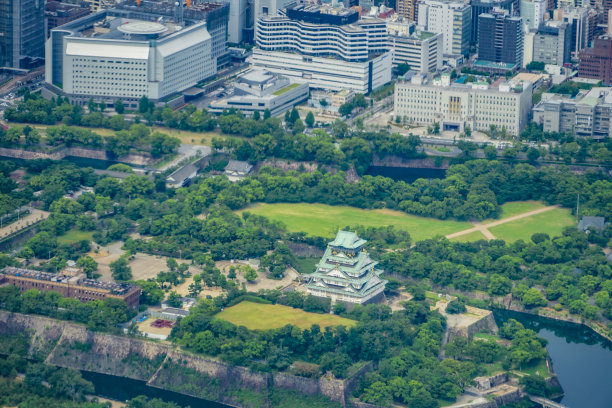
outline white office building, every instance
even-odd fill
[[[395,87],[395,115],[405,118],[408,122],[420,125],[432,125],[439,122],[441,130],[446,130],[463,132],[468,124],[472,130],[488,131],[491,125],[495,125],[499,129],[505,129],[509,134],[518,135],[527,123],[532,104],[532,83],[512,80],[493,86],[487,83],[451,84],[449,74],[443,74],[440,78],[432,79],[420,75],[414,76],[410,82],[398,82]]]
[[[441,33],[443,37],[443,55],[466,55],[469,51],[469,47],[471,36],[471,27],[472,23],[471,6],[463,2],[451,0],[424,0],[418,4],[418,26],[425,31],[436,33]]]
[[[358,13],[353,10],[312,5],[299,5],[285,9],[286,16],[264,17],[257,20],[256,47],[253,51],[251,62],[255,67],[286,76],[300,82],[308,82],[311,88],[316,88],[335,91],[347,89],[360,93],[366,93],[383,85],[391,80],[391,53],[387,51],[387,34],[385,22],[377,19],[369,19],[359,20]]]
[[[143,96],[156,101],[191,87],[216,73],[216,61],[211,55],[211,38],[204,22],[185,27],[169,23],[164,24],[113,17],[104,11],[52,30],[57,33],[47,41],[46,82],[61,89],[61,93],[84,104],[91,97],[111,103],[118,99],[135,102]]]
[[[545,13],[547,8],[547,4],[546,0],[520,0],[520,15],[523,20],[526,32],[530,30],[537,30],[543,22]]]
[[[412,70],[423,73],[435,72],[442,68],[443,54],[442,34],[416,30],[414,23],[410,24],[402,21],[388,21],[387,26],[389,50],[392,52],[394,66],[401,64],[408,64]]]
[[[273,116],[279,115],[308,99],[309,95],[309,87],[307,83],[296,83],[285,77],[265,71],[254,70],[240,76],[234,84],[234,94],[223,99],[213,100],[209,106],[209,110],[214,113],[221,113],[226,109],[236,109],[250,116],[256,111],[262,115],[267,108]]]

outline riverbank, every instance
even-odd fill
[[[612,343],[612,331],[599,322],[586,320],[579,316],[570,315],[566,310],[558,311],[548,307],[531,309],[526,308],[520,303],[514,302],[510,294],[505,298],[503,303],[496,305],[505,310],[507,310],[537,316],[574,324],[585,326]]]

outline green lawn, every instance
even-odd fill
[[[516,241],[520,239],[527,241],[534,233],[546,233],[551,237],[560,235],[565,227],[575,225],[575,220],[568,209],[558,208],[552,210],[489,228],[489,231],[498,238],[510,242]]]
[[[264,304],[245,301],[228,308],[217,314],[216,317],[230,322],[238,326],[244,326],[252,330],[265,330],[279,328],[289,324],[299,327],[303,329],[309,328],[314,324],[319,324],[321,328],[340,325],[351,327],[355,325],[356,321],[329,314],[319,314],[306,312],[300,309],[295,309],[288,306]]]
[[[484,239],[488,239],[479,231],[475,231],[470,233],[458,236],[454,238],[451,238],[450,241],[455,242],[472,242]]]
[[[316,257],[296,257],[297,262],[296,269],[300,274],[309,274],[315,271],[315,264],[319,262],[320,258]]]
[[[548,206],[544,203],[539,201],[519,201],[515,202],[510,202],[506,203],[501,206],[502,210],[501,214],[500,219],[506,218],[524,213],[525,212],[536,210]]]
[[[440,220],[409,215],[402,212],[384,209],[376,210],[365,210],[347,206],[332,206],[321,204],[295,203],[279,204],[258,204],[243,210],[281,222],[286,225],[290,232],[304,232],[312,236],[320,236],[332,238],[340,228],[348,226],[353,227],[359,225],[377,227],[392,225],[398,228],[409,232],[414,242],[440,235],[445,235],[473,227],[470,223],[450,220]]]
[[[57,237],[58,244],[71,244],[83,240],[91,241],[93,236],[93,231],[84,231],[73,229],[71,229],[63,235]]]

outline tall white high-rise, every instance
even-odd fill
[[[522,17],[525,28],[525,32],[533,29],[538,29],[544,20],[544,16],[546,11],[547,5],[546,0],[521,0],[520,5],[520,16]]]
[[[427,32],[440,33],[443,35],[443,53],[446,55],[466,55],[469,51],[469,46],[471,35],[471,6],[463,2],[450,0],[425,0],[418,5],[418,26]]]

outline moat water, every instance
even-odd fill
[[[571,408],[612,408],[612,343],[586,326],[565,322],[528,314],[502,310],[494,310],[494,317],[499,327],[510,318],[516,319],[526,327],[535,331],[539,337],[545,338],[548,342],[547,349],[552,361],[553,368],[564,391],[564,396],[559,402]]]
[[[95,395],[106,398],[118,401],[123,402],[141,395],[147,396],[149,398],[158,398],[168,402],[173,402],[181,407],[202,408],[229,408],[229,406],[222,404],[182,394],[148,386],[145,381],[141,381],[128,378],[96,373],[87,371],[81,371],[83,378],[93,383],[95,388]]]

